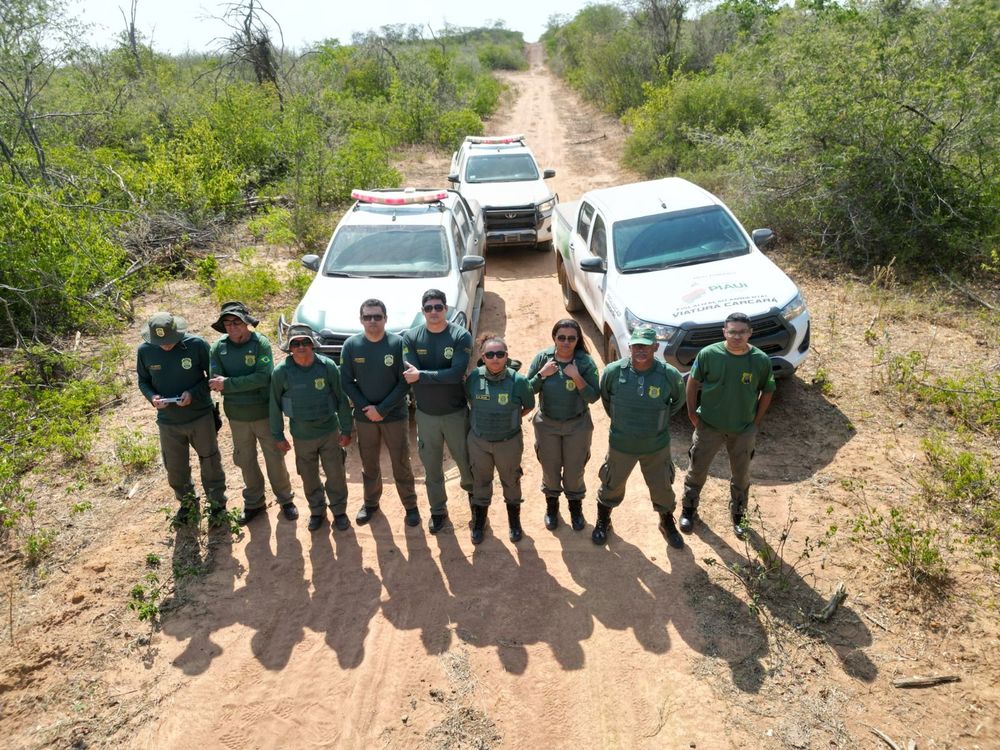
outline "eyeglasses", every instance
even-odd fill
[[[560,334],[555,337],[557,341],[562,342],[574,342],[579,338],[575,335],[564,335]]]
[[[227,328],[234,327],[238,327],[247,325],[245,322],[239,319],[224,319],[223,322],[223,326]]]
[[[485,359],[498,359],[507,356],[507,351],[490,351],[482,353]]]
[[[312,342],[305,339],[297,339],[290,342],[289,345],[290,348],[312,348],[313,345]]]
[[[424,312],[440,312],[446,309],[446,305],[439,303],[435,303],[431,304],[425,304],[422,308]]]
[[[739,337],[748,336],[752,333],[749,329],[735,330],[728,329],[724,331],[725,335]]]
[[[380,314],[363,314],[361,317],[362,321],[367,322],[377,322],[383,320],[384,315]]]

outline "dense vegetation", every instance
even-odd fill
[[[81,358],[59,343],[75,331],[100,334],[130,315],[133,296],[154,278],[186,269],[188,250],[205,245],[232,221],[250,217],[263,234],[313,248],[329,231],[330,207],[348,199],[352,187],[395,186],[401,177],[391,166],[392,148],[417,142],[453,147],[467,133],[482,133],[482,119],[496,107],[502,88],[490,71],[524,66],[522,34],[501,29],[446,29],[425,39],[420,27],[384,27],[343,44],[331,39],[294,55],[279,47],[280,29],[256,0],[223,5],[228,33],[212,53],[175,57],[156,52],[137,32],[134,15],[110,50],[80,46],[81,31],[60,0],[6,0],[0,7],[0,351],[0,383],[0,543],[14,539],[7,529],[32,518],[33,504],[22,494],[20,478],[47,448],[73,459],[87,454],[95,412],[117,394],[101,361]]]
[[[724,194],[749,220],[774,227],[784,239],[795,240],[855,265],[889,264],[910,272],[997,272],[1000,184],[998,165],[1000,72],[1000,6],[988,0],[958,0],[949,3],[804,0],[779,9],[773,0],[728,0],[694,20],[685,20],[685,0],[636,0],[622,5],[592,5],[564,23],[552,22],[544,38],[553,67],[575,88],[610,112],[623,116],[633,131],[627,146],[627,162],[648,177],[681,174]]]

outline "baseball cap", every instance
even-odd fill
[[[633,330],[629,342],[630,345],[648,345],[655,346],[657,343],[655,330],[651,327],[645,326],[641,326]]]
[[[187,323],[185,319],[167,312],[157,312],[147,321],[141,332],[142,338],[147,342],[157,346],[175,344],[181,340],[187,328]]]

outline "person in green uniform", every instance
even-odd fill
[[[466,437],[468,430],[468,406],[463,383],[471,355],[472,336],[465,328],[448,322],[446,294],[441,290],[431,289],[422,294],[423,324],[410,329],[403,334],[405,361],[404,379],[411,385],[416,401],[416,417],[418,452],[425,471],[425,479],[431,515],[428,530],[434,535],[443,528],[448,516],[443,461],[445,443],[459,471],[461,487],[471,498],[473,482],[468,456]]]
[[[624,499],[627,479],[638,462],[655,508],[660,517],[660,529],[671,547],[683,548],[683,542],[674,522],[675,496],[672,486],[675,471],[670,452],[669,419],[684,406],[684,386],[682,376],[674,367],[655,357],[657,343],[654,328],[642,326],[635,329],[630,337],[630,355],[608,365],[601,376],[600,389],[603,406],[611,419],[608,454],[598,474],[602,483],[598,491],[598,516],[592,535],[594,544],[604,544],[611,524],[611,513]]]
[[[292,448],[284,433],[284,416],[289,417],[289,427],[294,443],[296,468],[303,484],[303,491],[310,507],[309,531],[318,530],[325,519],[325,508],[328,501],[337,528],[342,531],[350,527],[347,511],[348,492],[345,468],[345,447],[350,444],[353,425],[350,405],[342,390],[339,368],[332,360],[315,352],[315,339],[310,326],[293,322],[288,331],[288,344],[290,356],[275,368],[271,376],[269,409],[270,429],[278,450],[285,454]],[[320,477],[320,463],[326,476],[325,484]]]
[[[391,462],[394,482],[405,511],[405,521],[408,526],[418,526],[420,521],[409,447],[407,393],[410,387],[403,375],[405,365],[403,340],[399,335],[386,331],[387,316],[384,302],[370,298],[361,304],[360,317],[364,331],[348,338],[343,345],[341,361],[341,377],[343,389],[353,403],[362,467],[364,503],[356,517],[358,524],[367,524],[378,511],[383,487],[380,462],[381,444],[385,443]]]
[[[731,471],[729,510],[735,534],[742,539],[746,533],[746,512],[750,482],[749,470],[759,427],[769,407],[776,387],[771,361],[767,354],[749,343],[752,327],[748,315],[733,312],[726,319],[723,329],[724,340],[706,347],[699,352],[692,367],[686,389],[689,418],[695,429],[689,453],[690,467],[685,478],[680,525],[682,531],[690,533],[693,528],[701,490],[706,480],[710,464],[721,447],[725,445],[729,459]],[[698,403],[699,390],[701,394],[700,407]]]
[[[483,363],[471,372],[466,381],[466,394],[470,404],[470,430],[468,434],[468,449],[473,478],[473,520],[471,540],[474,545],[482,542],[488,509],[491,502],[494,471],[499,475],[508,514],[509,538],[516,543],[524,535],[520,524],[521,488],[523,441],[521,420],[536,404],[528,379],[508,366],[508,349],[504,340],[497,336],[486,336],[479,347]]]
[[[182,317],[159,311],[150,318],[141,333],[144,342],[138,347],[136,371],[139,389],[156,410],[162,456],[169,483],[180,506],[172,521],[178,526],[198,521],[198,506],[191,475],[190,448],[194,448],[199,460],[202,486],[207,499],[210,525],[219,526],[226,523],[226,482],[220,455],[208,382],[210,366],[210,349],[208,343],[200,337],[185,334],[187,323]]]
[[[271,487],[286,519],[297,520],[298,512],[293,502],[293,492],[283,454],[278,450],[271,436],[269,421],[270,381],[274,365],[270,341],[263,335],[249,328],[260,323],[242,302],[228,302],[223,305],[219,317],[211,327],[225,335],[211,346],[209,389],[221,394],[233,441],[233,461],[242,472],[244,508],[239,518],[240,525],[245,525],[265,510],[265,490],[264,477],[259,466],[257,449],[260,445]]]
[[[586,491],[584,472],[589,457],[594,427],[588,406],[599,398],[599,377],[598,370],[586,347],[579,324],[570,318],[557,321],[552,330],[553,345],[540,351],[529,366],[528,376],[533,392],[539,394],[540,407],[532,420],[535,433],[535,451],[542,469],[542,491],[546,500],[544,526],[552,531],[558,526],[559,496],[564,492],[567,498],[572,527],[579,531],[586,525],[581,505]]]

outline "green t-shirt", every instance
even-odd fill
[[[568,364],[556,361],[559,371],[544,379],[538,373],[548,360],[554,359],[554,347],[548,347],[537,354],[531,363],[528,372],[528,378],[534,392],[539,394],[540,407],[543,415],[551,419],[564,420],[579,416],[588,409],[588,404],[595,402],[599,396],[599,376],[597,366],[587,352],[575,351],[573,360],[586,385],[584,389],[578,389],[574,380],[566,375],[564,371]]]
[[[773,392],[776,388],[771,361],[767,354],[751,345],[749,351],[741,355],[732,354],[725,348],[725,342],[719,342],[706,347],[699,352],[690,371],[690,377],[701,384],[701,402],[697,411],[700,418],[711,427],[722,432],[741,433],[749,430],[756,416],[758,399],[761,392]]]
[[[364,407],[374,405],[386,423],[408,418],[406,398],[409,387],[403,376],[405,366],[403,341],[399,335],[387,331],[382,339],[376,342],[369,341],[363,333],[355,334],[344,342],[341,357],[341,380],[344,390],[354,405],[354,419],[360,422],[370,422],[363,412]]]
[[[169,352],[151,343],[142,343],[137,350],[137,378],[140,391],[150,402],[155,395],[163,397],[179,397],[187,390],[193,399],[187,407],[169,405],[164,409],[157,410],[157,422],[164,424],[187,424],[209,413],[212,405],[208,384],[208,375],[210,367],[210,350],[206,340],[196,336],[186,335]]]
[[[268,418],[269,410],[269,384],[274,366],[271,346],[269,340],[261,334],[253,332],[247,342],[235,345],[226,334],[211,346],[211,376],[221,376],[225,378],[222,394],[225,413],[231,421],[253,421]]]

